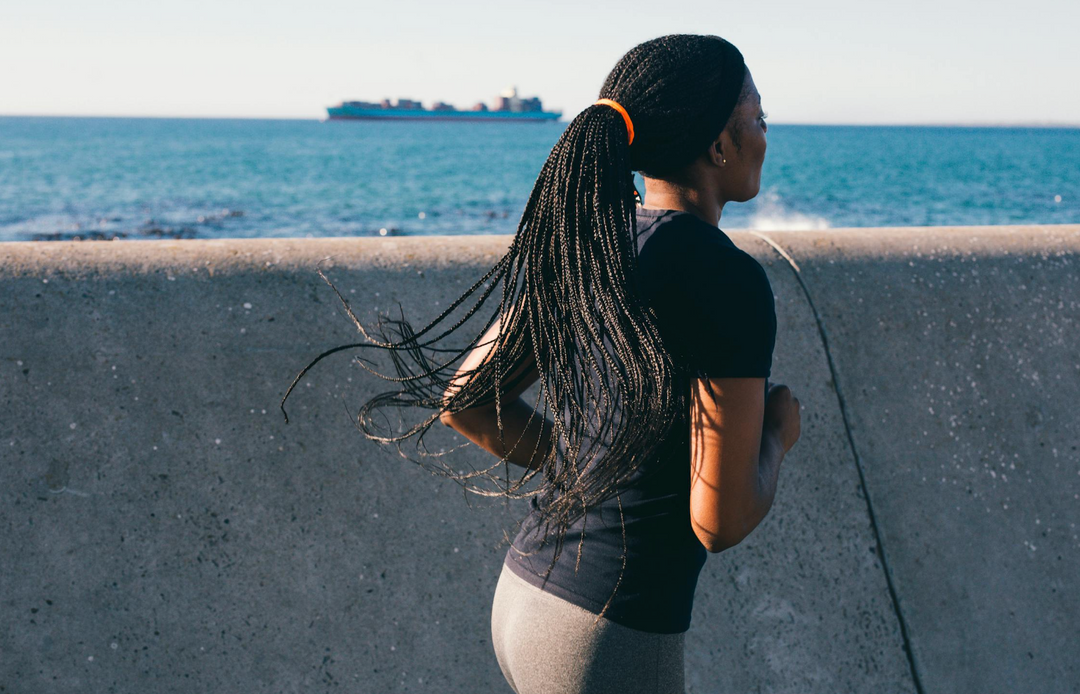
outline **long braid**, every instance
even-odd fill
[[[618,101],[634,119],[635,139],[631,147],[624,118],[609,105],[590,105],[567,125],[538,175],[507,254],[425,328],[415,332],[407,320],[380,316],[371,336],[339,294],[347,312],[368,343],[344,345],[322,353],[297,376],[281,404],[312,365],[334,352],[355,348],[378,348],[390,353],[396,377],[374,372],[359,355],[355,360],[372,374],[399,385],[401,389],[376,395],[358,410],[355,424],[370,440],[396,444],[401,455],[436,474],[455,480],[469,493],[510,498],[537,497],[538,523],[555,541],[555,555],[544,580],[560,555],[566,530],[592,506],[616,495],[641,464],[660,453],[673,426],[687,426],[682,416],[688,400],[683,359],[668,350],[636,281],[637,239],[633,170],[655,178],[673,178],[716,140],[732,110],[731,80],[743,81],[742,55],[730,44],[716,36],[668,35],[642,43],[625,54],[609,74],[598,96]],[[446,454],[422,452],[418,461],[401,452],[401,443],[414,435],[420,452],[424,434],[443,412],[454,413],[494,401],[500,439],[503,435],[501,394],[513,386],[508,377],[531,355],[541,376],[534,418],[553,414],[553,440],[540,465],[511,481],[508,461],[501,460],[484,469],[458,473],[442,460]],[[445,394],[458,373],[453,364],[472,350],[497,316],[502,320],[491,359],[467,373],[469,380],[448,399]],[[474,316],[500,282],[503,287],[498,310],[462,350],[432,346]],[[430,416],[402,433],[379,433],[372,415],[383,407],[428,409]],[[481,296],[459,321],[433,337],[437,326],[478,290]],[[539,474],[541,481],[530,491],[524,487]],[[504,466],[506,485],[493,469]]]

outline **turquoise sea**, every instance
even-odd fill
[[[0,117],[0,240],[294,237],[514,233],[535,177],[566,123],[345,122],[246,120]],[[721,228],[793,229],[880,226],[1080,223],[1080,129],[771,125],[761,195],[749,202],[725,207]]]

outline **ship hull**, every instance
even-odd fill
[[[368,109],[340,106],[327,108],[328,120],[404,120],[489,122],[494,121],[548,122],[557,120],[562,116],[561,112],[554,112],[464,111],[428,111],[424,110]]]

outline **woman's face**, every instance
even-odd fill
[[[736,107],[721,136],[722,157],[727,160],[723,167],[724,193],[728,201],[743,202],[756,196],[760,189],[761,173],[766,150],[766,137],[767,127],[760,96],[748,70],[745,87],[748,91]]]

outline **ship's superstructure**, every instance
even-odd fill
[[[393,105],[388,98],[379,102],[345,101],[338,105],[327,108],[328,118],[334,120],[370,119],[391,120],[451,120],[474,121],[509,120],[532,121],[555,121],[561,117],[562,111],[544,111],[539,97],[520,98],[514,86],[502,91],[495,99],[493,109],[480,101],[467,110],[460,110],[449,104],[439,101],[435,102],[430,109],[425,109],[419,101],[399,97]]]

